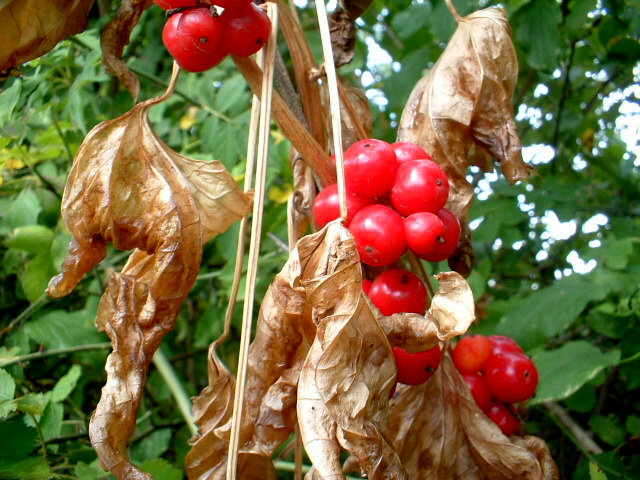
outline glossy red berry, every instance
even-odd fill
[[[337,184],[332,184],[323,189],[316,197],[313,206],[313,212],[316,223],[319,228],[324,227],[327,223],[340,217],[339,197]],[[358,211],[366,206],[371,205],[373,200],[361,197],[347,190],[346,192],[347,214],[346,224],[348,225]]]
[[[493,354],[488,358],[485,364],[483,373],[487,386],[493,397],[500,401],[510,403],[516,403],[525,401],[533,397],[539,380],[537,368],[531,359],[523,353],[503,352],[504,353]]]
[[[373,282],[371,280],[367,279],[363,279],[362,282],[362,288],[363,292],[368,296]]]
[[[501,335],[489,335],[488,339],[491,345],[491,349],[493,354],[507,352],[520,353],[524,353],[524,351],[517,342],[513,339],[509,337]]]
[[[222,8],[231,8],[231,9],[245,6],[253,2],[250,0],[211,0],[211,3]]]
[[[361,261],[370,266],[384,266],[395,262],[406,250],[406,243],[404,234],[402,217],[392,209],[383,205],[375,204],[365,207],[357,212],[349,225],[349,229],[353,235]]]
[[[474,374],[480,371],[491,354],[491,344],[488,338],[483,335],[472,335],[462,338],[456,345],[452,353],[452,359],[458,371],[464,374]]]
[[[420,257],[430,262],[439,262],[445,260],[450,257],[457,247],[460,238],[461,228],[458,218],[449,210],[443,207],[437,214],[443,224],[443,229],[442,234],[438,237],[434,249]]]
[[[476,403],[484,412],[490,407],[494,400],[485,382],[483,377],[477,374],[461,374],[467,384]]]
[[[398,163],[404,163],[411,160],[424,159],[432,160],[431,155],[418,145],[411,142],[399,141],[391,144],[391,146],[394,149]]]
[[[518,431],[520,427],[520,421],[514,416],[506,405],[498,402],[493,402],[485,411],[488,417],[496,423],[503,433],[508,436],[512,435]]]
[[[153,0],[156,4],[165,10],[169,10],[174,9],[195,6],[199,0]]]
[[[388,316],[396,313],[405,312],[423,314],[427,308],[428,294],[425,284],[418,276],[411,272],[401,269],[390,269],[383,272],[374,279],[368,294],[374,304],[379,308],[383,315]]]
[[[390,200],[395,210],[405,216],[413,213],[426,211],[435,213],[442,209],[447,201],[449,193],[449,182],[447,176],[439,165],[431,160],[411,160],[399,165],[390,194]]]
[[[192,72],[199,72],[207,70],[221,62],[226,56],[228,52],[223,42],[223,29],[218,17],[212,16],[209,8],[205,7],[189,9],[171,16],[166,23],[163,29],[163,41],[167,49],[182,69]]]
[[[387,142],[375,139],[366,139],[353,144],[344,152],[344,165],[346,182],[348,189],[359,195],[372,198],[385,195],[391,190],[398,166],[394,150]]]
[[[398,371],[397,376],[397,382],[410,385],[418,385],[424,383],[430,379],[438,368],[441,360],[441,348],[437,345],[429,350],[412,354],[401,348],[394,347],[393,351]]]
[[[437,215],[430,212],[418,212],[408,216],[403,219],[405,236],[408,248],[418,256],[426,255],[436,247],[438,239],[442,234],[443,230],[443,222]]]
[[[271,22],[265,11],[252,3],[246,4],[240,1],[240,4],[232,8],[226,8],[220,16],[221,21],[226,25],[225,40],[231,54],[239,56],[249,56],[260,50],[267,42],[271,32]]]

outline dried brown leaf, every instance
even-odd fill
[[[351,62],[355,53],[355,44],[357,29],[355,22],[369,7],[373,0],[340,0],[336,9],[329,17],[329,21],[333,54],[336,68]]]
[[[555,480],[559,478],[557,469],[544,442],[536,437],[506,437],[494,423],[477,406],[465,382],[446,353],[439,369],[429,382],[420,386],[400,388],[391,402],[390,429],[393,433],[393,442],[411,478],[432,478],[438,480],[460,479],[477,480],[490,479],[504,479]]]
[[[511,37],[511,30],[502,8],[488,8],[457,19],[458,27],[445,50],[432,70],[418,82],[411,94],[402,116],[398,134],[399,140],[410,141],[423,146],[444,169],[449,177],[451,185],[448,207],[460,218],[463,228],[458,250],[450,260],[450,265],[465,276],[469,274],[474,262],[474,254],[471,246],[468,216],[474,196],[473,186],[466,180],[467,169],[474,160],[481,160],[481,166],[488,166],[479,150],[485,149],[500,163],[505,176],[511,184],[529,177],[533,169],[522,160],[520,140],[517,133],[511,101],[518,74],[517,58]],[[470,157],[470,152],[476,145],[480,148]]]
[[[114,19],[107,24],[102,33],[101,40],[103,55],[103,62],[108,71],[118,77],[119,79],[131,93],[135,101],[137,101],[140,87],[138,78],[127,66],[125,62],[121,59],[125,47],[129,42],[131,32],[138,22],[145,9],[153,5],[153,0],[123,0]]]
[[[84,31],[88,22],[88,13],[95,0],[9,0],[0,2],[0,59],[0,74],[42,55],[50,50],[59,42],[70,36]]]
[[[134,249],[122,271],[112,276],[100,303],[96,324],[110,336],[115,349],[107,360],[107,383],[90,425],[91,438],[102,466],[112,471],[117,478],[151,478],[129,463],[126,446],[135,426],[137,412],[150,362],[163,337],[172,329],[182,303],[194,283],[200,266],[203,244],[247,213],[251,199],[240,190],[231,176],[218,161],[204,162],[191,159],[174,152],[158,138],[148,120],[148,110],[167,96],[140,103],[122,117],[100,124],[89,133],[76,155],[63,196],[62,216],[73,237],[62,272],[50,281],[47,293],[54,298],[68,295],[78,283],[105,255],[107,242],[119,249]]]

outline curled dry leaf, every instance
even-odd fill
[[[0,2],[0,60],[0,74],[42,55],[50,50],[59,42],[70,36],[84,31],[88,22],[88,13],[95,0],[9,0]]]
[[[121,58],[125,47],[129,42],[131,33],[133,29],[137,24],[144,10],[153,4],[153,0],[122,0],[122,1],[115,18],[108,23],[104,29],[101,36],[101,40],[103,55],[103,62],[108,71],[118,77],[119,79],[131,93],[135,101],[138,99],[140,85],[138,77],[128,68],[125,62]]]
[[[450,265],[465,276],[470,273],[474,260],[468,225],[468,216],[474,196],[473,186],[466,180],[467,169],[485,149],[500,163],[505,176],[511,184],[529,177],[533,169],[522,160],[520,140],[517,133],[511,101],[518,74],[517,58],[511,37],[511,30],[502,8],[488,8],[463,17],[456,16],[458,27],[445,50],[431,71],[417,83],[402,114],[398,135],[399,140],[415,142],[425,148],[444,169],[450,179],[451,187],[448,206],[461,220],[462,234],[458,249],[450,260]],[[470,152],[475,149],[476,155],[470,156]],[[487,166],[484,159],[479,166]]]
[[[351,62],[355,53],[355,44],[357,29],[355,22],[369,7],[373,0],[339,0],[337,9],[329,16],[329,21],[333,54],[336,68]]]
[[[536,437],[506,437],[495,424],[477,406],[466,384],[457,371],[448,354],[444,354],[439,370],[427,383],[415,387],[401,386],[391,402],[389,429],[392,433],[392,441],[410,477],[443,480],[457,478],[471,480],[498,479],[558,480],[558,471],[545,443]]]
[[[231,176],[219,161],[205,162],[191,159],[174,152],[157,137],[148,120],[148,110],[168,95],[139,104],[123,116],[96,126],[88,135],[76,155],[63,196],[62,216],[73,237],[61,273],[50,281],[47,292],[54,299],[69,294],[84,276],[105,257],[107,242],[122,250],[134,249],[122,271],[113,275],[100,302],[96,324],[110,336],[115,349],[107,360],[107,383],[90,425],[91,438],[102,465],[119,478],[148,478],[128,461],[126,446],[135,426],[137,412],[150,362],[163,337],[172,329],[182,303],[194,282],[200,266],[203,244],[247,213],[250,207],[250,198],[240,190]]]
[[[241,437],[241,453],[259,462],[269,459],[299,423],[303,442],[314,467],[307,478],[343,478],[340,456],[343,449],[350,451],[356,459],[360,469],[372,479],[407,477],[391,444],[387,441],[386,416],[389,393],[394,383],[396,371],[391,345],[403,342],[416,349],[428,349],[441,340],[465,332],[473,319],[472,294],[467,282],[457,273],[444,274],[440,279],[441,290],[433,299],[434,308],[425,315],[401,314],[384,318],[361,291],[361,268],[352,234],[338,221],[334,221],[318,232],[301,239],[291,253],[288,261],[269,288],[261,306],[256,335],[249,353],[248,377]],[[223,472],[227,450],[224,444],[207,440],[207,418],[219,418],[228,405],[226,399],[218,405],[208,402],[209,412],[199,419],[200,432],[193,440],[194,449],[188,458],[189,464],[207,464],[206,472]],[[198,474],[189,468],[191,480],[201,480],[221,477]],[[258,480],[265,476],[246,476],[241,478]],[[451,301],[443,301],[442,296],[451,296]],[[460,302],[462,308],[449,308]]]

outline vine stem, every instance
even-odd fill
[[[153,359],[153,363],[168,387],[176,403],[178,408],[184,419],[192,435],[197,434],[197,429],[192,412],[192,403],[188,395],[184,389],[174,369],[168,360],[162,348],[159,348],[154,355]]]
[[[47,303],[51,299],[45,294],[43,294],[39,297],[24,310],[13,320],[4,328],[0,332],[0,336],[4,335],[11,331],[15,326],[27,318],[41,307]]]
[[[237,476],[237,468],[244,403],[244,396],[246,385],[249,346],[251,337],[253,311],[262,226],[266,183],[267,163],[269,144],[271,109],[271,104],[273,96],[273,84],[278,18],[277,6],[271,2],[267,2],[267,11],[271,21],[271,34],[264,53],[264,73],[262,81],[260,100],[260,126],[258,136],[255,192],[247,274],[237,375],[237,381],[235,390],[233,414],[229,446],[226,476],[227,480],[235,480]]]
[[[64,355],[85,351],[106,349],[111,347],[111,342],[105,342],[103,343],[83,345],[65,348],[32,353],[18,356],[4,361],[0,359],[0,368],[4,368],[16,364],[24,362],[53,356]]]

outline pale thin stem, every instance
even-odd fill
[[[303,480],[303,453],[304,447],[300,430],[299,425],[296,425],[295,432],[294,443],[295,441],[295,452],[294,457],[295,467],[294,476],[295,474],[294,480]]]
[[[277,6],[269,1],[267,5],[272,27],[270,38],[266,46],[264,68],[263,82],[261,87],[260,120],[257,155],[256,181],[248,266],[245,294],[235,397],[227,466],[227,480],[235,480],[237,476],[237,464],[243,413],[245,388],[247,375],[248,353],[251,336],[253,311],[262,226],[266,180],[266,176],[270,129],[271,105],[273,90],[273,83],[278,17]]]
[[[346,192],[343,155],[342,146],[342,131],[340,107],[340,98],[338,86],[338,81],[333,56],[330,29],[327,17],[327,12],[324,0],[320,0],[315,2],[317,12],[324,59],[324,66],[326,74],[330,108],[333,138],[333,148],[336,161],[336,168],[341,220],[346,221],[347,215]]]
[[[23,355],[20,355],[10,359],[4,360],[0,360],[0,368],[4,368],[16,364],[29,361],[54,356],[65,355],[85,351],[106,349],[111,347],[111,342],[106,342],[104,343],[83,345],[65,348],[32,353]]]
[[[583,450],[596,455],[603,453],[602,449],[593,439],[569,414],[562,406],[554,402],[547,402],[543,404],[571,433],[575,439],[582,446],[581,450]]]
[[[184,389],[175,371],[161,348],[159,348],[154,355],[153,359],[153,363],[169,389],[176,403],[178,408],[184,419],[192,435],[197,434],[197,429],[192,412],[192,403],[187,393]]]
[[[32,314],[49,301],[50,299],[45,293],[39,297],[24,310],[13,320],[4,328],[0,332],[0,336],[4,335],[11,331],[16,325],[25,320]]]

